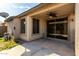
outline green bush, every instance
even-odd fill
[[[5,41],[5,39],[4,38],[0,38],[0,51],[5,49],[9,49],[17,45],[17,43],[13,40]]]
[[[13,47],[17,45],[14,41],[9,41],[8,43],[7,41],[6,48],[8,48],[8,49]]]
[[[0,42],[4,42],[6,40],[4,38],[0,38]]]

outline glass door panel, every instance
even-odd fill
[[[52,34],[55,34],[55,24],[48,24],[47,28],[48,26],[47,32],[47,36],[52,37],[56,37]]]
[[[49,37],[53,37],[63,39],[67,39],[68,27],[67,18],[63,18],[61,19],[49,20],[47,22],[47,36]]]
[[[56,34],[64,34],[64,24],[62,23],[58,24],[56,24]]]

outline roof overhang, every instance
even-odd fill
[[[47,4],[45,3],[40,3],[40,4],[24,12],[18,15],[17,16],[17,17],[21,17],[29,13],[34,10],[39,8]]]
[[[17,16],[12,16],[7,18],[6,18],[5,22],[9,22],[14,20],[13,19]]]
[[[41,8],[50,4],[52,4],[52,3],[42,3],[38,5],[22,13],[16,16],[12,16],[7,18],[5,21],[10,22],[11,21],[16,17],[18,17],[19,18],[29,14],[29,13],[33,14],[30,12],[34,12],[32,11],[36,12],[36,10]],[[53,5],[55,5],[51,8],[49,9],[54,9],[61,6],[67,5],[69,3],[62,3],[64,4],[59,3],[61,4],[55,3],[53,3]],[[42,10],[41,12],[43,12]],[[47,10],[47,9],[46,8],[46,10]],[[45,11],[44,10],[44,12],[45,12]]]

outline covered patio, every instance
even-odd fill
[[[38,55],[42,56],[45,55],[43,56],[50,55],[65,56],[70,56],[71,54],[71,56],[75,55],[75,47],[74,49],[75,41],[75,5],[74,3],[70,4],[63,4],[65,3],[55,4],[57,3],[53,4],[52,3],[50,4],[45,4],[37,5],[39,6],[32,9],[30,9],[30,10],[19,15],[15,18],[14,19],[13,21],[14,23],[13,23],[15,27],[12,27],[17,29],[15,30],[14,28],[14,35],[26,41],[29,41],[22,44],[23,49],[24,48],[22,53],[20,52],[22,54],[19,54],[25,56],[30,55],[28,56]],[[19,31],[22,30],[22,32]],[[42,38],[44,39],[39,39]],[[14,24],[15,22],[16,24]],[[50,17],[51,16],[53,17]]]
[[[30,34],[26,37],[30,37],[27,39],[32,40],[34,40],[42,37],[47,39],[48,37],[48,39],[52,38],[50,39],[54,38],[60,40],[61,40],[61,39],[66,41],[67,42],[71,44],[68,44],[74,46],[75,40],[75,8],[74,10],[75,4],[59,4],[57,5],[53,4],[49,4],[44,6],[43,6],[37,9],[38,10],[36,10],[31,11],[34,13],[30,14],[28,15],[30,16],[27,16],[28,21],[27,24],[28,24],[27,29],[27,35],[28,33]],[[38,24],[34,24],[33,22],[34,20],[38,20],[39,22],[39,26]],[[32,33],[35,31],[37,30],[40,31],[36,33]],[[44,7],[46,8],[43,8]],[[36,25],[38,26],[35,26]]]
[[[74,7],[75,9],[75,4],[45,4],[42,6],[43,5],[36,7],[38,8],[32,9],[33,10],[27,12],[28,17],[27,15],[26,19],[27,23],[27,28],[25,29],[27,29],[26,33],[27,35],[25,36],[23,35],[21,38],[23,38],[25,41],[26,39],[26,38],[25,38],[27,36],[27,40],[27,41],[31,41],[32,42],[26,43],[22,46],[27,47],[30,49],[30,52],[26,53],[26,52],[22,55],[42,55],[40,56],[45,55],[53,55],[51,54],[60,55],[64,55],[62,56],[66,55],[64,56],[69,55],[74,55],[75,51],[74,49],[75,49],[74,47],[75,43],[74,45],[75,39],[75,33],[74,35],[75,31],[74,33],[75,29],[75,21],[74,23],[75,18],[74,20],[75,15],[75,11]],[[55,22],[50,22],[48,27],[48,21],[53,21]],[[49,13],[51,13],[54,15],[49,15]],[[40,40],[41,39],[38,38],[45,38]],[[33,39],[35,41],[32,41]],[[54,24],[55,26],[52,25]],[[37,23],[38,21],[38,25]],[[50,17],[51,16],[53,17]],[[53,40],[50,40],[51,39]]]

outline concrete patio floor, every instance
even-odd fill
[[[74,49],[72,49],[66,41],[66,40],[55,39],[49,40],[51,39],[40,39],[36,40],[28,42],[23,42],[23,44],[17,46],[11,49],[5,50],[1,52],[0,53],[5,54],[12,56],[74,56]]]
[[[38,40],[33,41],[29,42],[28,42],[22,45],[22,46],[27,47],[25,48],[29,50],[28,54],[26,51],[21,55],[24,56],[74,56],[74,49],[72,49],[66,41],[67,40],[54,39],[53,40],[47,39],[40,39]]]

